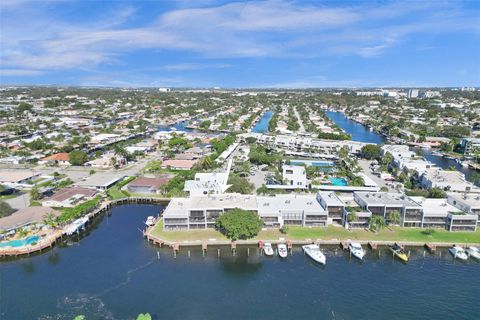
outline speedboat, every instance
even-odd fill
[[[469,257],[471,257],[475,259],[480,260],[480,249],[478,247],[470,246],[465,250]]]
[[[359,243],[355,242],[349,242],[349,245],[348,245],[350,253],[357,258],[361,260],[362,260],[365,254],[365,253],[362,247]]]
[[[452,257],[457,258],[461,260],[467,260],[468,258],[468,256],[465,250],[461,247],[454,245],[450,248],[449,247],[449,252],[454,256]]]
[[[282,243],[277,245],[278,253],[278,255],[282,258],[286,258],[288,255],[287,245]]]
[[[266,256],[272,256],[274,253],[271,243],[265,243],[263,247],[263,251]]]
[[[405,251],[403,247],[402,247],[396,243],[392,244],[394,245],[389,246],[390,251],[392,251],[394,255],[395,256],[404,262],[408,262],[409,258]]]
[[[302,246],[302,248],[305,254],[306,254],[312,259],[317,262],[321,264],[325,264],[326,263],[326,259],[324,255],[320,249],[318,245],[314,244],[308,244],[310,245],[306,245]]]
[[[155,223],[155,217],[153,216],[148,216],[146,222],[144,223],[148,226],[153,226]]]

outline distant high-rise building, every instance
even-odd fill
[[[417,98],[419,94],[419,93],[418,89],[409,89],[408,92],[407,97],[410,98]]]

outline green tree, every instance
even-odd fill
[[[88,160],[88,156],[86,152],[79,150],[74,150],[69,153],[69,162],[73,165],[83,165]]]
[[[352,212],[348,214],[347,217],[347,221],[350,223],[356,221],[358,218],[357,214],[354,212]]]
[[[30,191],[30,196],[31,200],[39,200],[41,197],[41,192],[40,194],[39,190],[37,186],[34,186]]]
[[[235,174],[230,174],[230,176],[227,183],[231,185],[228,191],[234,193],[249,194],[253,192],[254,186],[245,178],[239,176]]]
[[[343,146],[338,152],[338,154],[339,158],[343,159],[347,158],[349,154],[349,150],[347,146]]]
[[[401,220],[401,216],[399,212],[397,211],[393,211],[388,214],[388,219],[390,223],[396,225],[400,224]]]
[[[0,201],[0,218],[8,216],[12,214],[15,210],[7,203],[3,201]]]
[[[443,190],[437,187],[433,187],[435,188],[430,189],[428,194],[428,198],[446,198],[446,192]]]
[[[248,239],[256,236],[260,231],[262,226],[262,222],[257,213],[236,208],[226,212],[219,217],[216,222],[216,226],[218,230],[219,230],[229,238],[233,240],[244,239]]]
[[[363,157],[370,160],[375,159],[379,159],[381,155],[381,149],[380,145],[373,144],[370,144],[363,146],[361,150],[361,153]]]
[[[150,314],[148,313],[144,313],[146,314],[140,314],[138,315],[136,320],[152,320],[152,318]]]
[[[383,216],[373,214],[370,218],[369,223],[369,227],[371,231],[377,232],[381,230],[385,227],[385,220]]]

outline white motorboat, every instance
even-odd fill
[[[153,216],[148,216],[146,221],[145,222],[146,225],[149,226],[153,226],[155,223],[155,217]]]
[[[286,258],[288,256],[288,252],[286,244],[281,243],[283,244],[278,244],[277,247],[278,251],[278,255],[282,258]]]
[[[324,264],[326,263],[326,259],[324,255],[320,249],[318,245],[314,244],[309,244],[311,245],[306,245],[302,246],[302,248],[305,254],[307,254],[310,258],[319,263]]]
[[[271,243],[265,243],[263,246],[263,251],[266,256],[273,256],[274,253]]]
[[[450,249],[449,247],[449,252],[454,256],[452,257],[457,258],[461,260],[467,260],[468,258],[468,256],[464,249],[455,245],[453,245]]]
[[[478,247],[470,246],[465,250],[468,256],[478,260],[480,260],[480,249]]]
[[[359,243],[355,242],[349,242],[349,249],[351,254],[355,257],[361,260],[363,260],[365,253],[362,247]]]

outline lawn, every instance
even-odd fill
[[[114,200],[119,199],[126,198],[127,196],[126,194],[117,188],[115,187],[111,187],[111,188],[107,190],[107,194],[110,198]]]
[[[169,241],[200,241],[212,239],[221,240],[229,240],[221,233],[213,229],[195,230],[173,231],[163,231],[163,219],[154,227],[151,233],[156,236],[164,240]],[[283,236],[277,229],[269,229],[267,230],[262,230],[253,240],[277,240]]]
[[[392,227],[375,233],[362,229],[354,230],[350,231],[344,228],[331,226],[324,228],[314,228],[290,226],[287,235],[282,234],[278,229],[274,229],[262,230],[253,240],[276,240],[283,238],[293,240],[317,239],[328,240],[365,240],[388,241],[423,242],[467,243],[480,243],[480,230],[476,232],[449,232],[445,230],[436,230],[430,235],[424,233],[425,229]],[[209,229],[205,230],[163,231],[163,220],[152,229],[152,234],[157,236],[166,241],[200,241],[212,239],[221,240],[227,240],[226,237],[216,230]]]
[[[460,242],[480,243],[480,229],[475,232],[450,232],[441,229],[433,231],[430,235],[425,233],[425,229],[413,228],[408,228],[394,227],[386,228],[377,233],[362,229],[354,230],[350,231],[340,227],[330,226],[326,228],[323,228],[289,227],[288,238],[293,240],[314,239],[321,239],[325,240],[334,239],[345,240],[349,239],[364,240],[373,240],[423,242],[445,242],[449,243]]]

